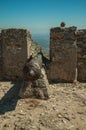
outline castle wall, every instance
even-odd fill
[[[74,82],[74,80],[82,81],[86,81],[86,29],[82,30],[77,30],[77,28],[75,27],[64,28],[56,27],[57,28],[52,28],[50,31],[50,61],[48,66],[47,73],[48,79],[57,82]],[[31,37],[30,32],[25,29],[5,29],[0,32],[0,79],[3,77],[7,79],[14,79],[18,78],[21,79],[22,77],[22,70],[24,65],[31,54],[33,52],[30,52],[31,48]]]
[[[66,81],[69,82],[73,82],[75,80],[76,72],[77,56],[76,38],[75,35],[76,27],[73,27],[62,29],[59,27],[55,28],[52,28],[50,31],[50,58],[51,62],[49,66],[49,68],[47,72],[48,76],[49,79],[57,82],[62,82]]]
[[[2,63],[3,65],[2,60],[2,43],[1,36],[1,32],[0,35],[0,79],[2,76]]]
[[[77,80],[80,81],[86,81],[86,29],[82,30],[79,30],[77,33],[77,67],[78,73],[77,76],[78,74]]]
[[[29,50],[31,43],[31,37],[30,32],[25,29],[4,29],[6,30],[2,30],[2,40],[3,44],[2,48],[3,52],[3,74],[4,78],[9,79],[22,78],[22,69],[24,65],[24,64],[29,56],[30,54],[30,48]],[[27,49],[28,47],[28,51]]]

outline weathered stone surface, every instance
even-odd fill
[[[57,28],[52,28],[50,31],[50,58],[52,62],[53,60],[53,55],[57,55],[58,54],[54,52],[55,48],[61,47],[59,46],[62,45],[63,47],[63,49],[66,43],[69,44],[70,48],[72,43],[73,44],[74,44],[76,39],[75,33],[76,29],[76,27],[73,27],[62,29],[59,27],[55,27]]]
[[[0,30],[0,79],[4,78],[7,79],[11,80],[11,79],[15,80],[16,78],[21,79],[22,77],[22,72],[23,66],[26,62],[29,57],[29,56],[33,55],[34,57],[41,49],[44,55],[44,51],[36,42],[32,41],[31,37],[30,32],[25,29],[6,29],[2,30],[4,29]],[[37,72],[37,67],[36,70]],[[35,65],[36,67],[36,64]]]
[[[47,72],[48,76],[49,79],[54,81],[54,80],[58,82],[58,81],[62,82],[63,81],[69,82],[73,82],[75,78],[76,70],[77,55],[76,48],[76,39],[75,35],[76,27],[73,27],[62,29],[58,27],[56,28],[51,29],[50,36],[50,58],[51,62],[49,66],[49,68]]]
[[[30,53],[31,37],[30,32],[24,29],[4,29],[6,30],[2,30],[2,38],[3,46],[2,44],[3,56],[3,69],[4,67],[3,72],[4,78],[9,79],[22,78],[22,70],[23,66],[30,54]]]
[[[78,80],[79,81],[86,81],[86,30],[79,30],[77,33],[77,64],[78,74],[78,78],[77,76]]]
[[[48,68],[47,72],[48,78],[48,79],[58,81],[58,82],[61,81],[72,82],[75,80],[75,76],[79,81],[86,81],[86,30],[77,30],[76,27],[72,26],[74,27],[65,28],[65,25],[64,27],[60,27],[52,28],[50,31],[50,62],[49,60],[47,61],[44,57],[44,63]],[[22,69],[26,61],[29,57],[32,54],[36,55],[39,52],[40,48],[41,47],[35,47],[34,44],[31,46],[32,42],[30,32],[25,29],[4,29],[0,30],[0,80],[3,77],[7,79],[11,79],[22,78]],[[37,68],[36,67],[36,71],[34,70],[35,74],[37,70],[37,72],[39,72],[39,76],[41,72],[42,71],[38,71]],[[78,73],[76,75],[76,69]],[[31,66],[28,68],[31,69]],[[33,74],[32,70],[31,73]]]
[[[1,36],[1,32],[0,35],[0,79],[2,76],[2,63],[3,65],[2,58],[2,43]]]

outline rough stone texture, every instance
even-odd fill
[[[86,81],[86,30],[78,30],[77,35],[77,66],[78,74],[78,78],[77,76],[78,81]]]
[[[22,84],[14,82],[14,85],[12,82],[8,82],[4,81],[6,82],[0,82],[0,130],[86,130],[86,83],[80,83],[74,84],[66,83],[62,84],[62,83],[55,84],[51,84],[49,85],[50,91],[50,98],[47,100],[41,100],[29,98],[23,99],[18,100],[18,94],[19,86]]]
[[[22,78],[22,70],[23,66],[30,54],[30,53],[31,37],[30,32],[24,29],[4,29],[6,30],[2,30],[2,41],[3,45],[2,43],[3,57],[3,74],[4,78],[9,79]]]
[[[10,80],[13,79],[13,80],[17,78],[21,79],[22,77],[22,72],[23,66],[32,54],[34,56],[41,50],[42,50],[44,55],[44,52],[40,46],[35,42],[31,39],[31,37],[30,32],[25,29],[0,29],[0,79],[5,78]]]
[[[76,39],[75,35],[76,27],[73,27],[62,29],[58,27],[56,28],[52,28],[50,31],[50,58],[51,62],[48,69],[47,74],[48,74],[48,78],[51,80],[58,82],[60,81],[60,82],[64,81],[69,82],[73,82],[75,80],[76,68],[77,53],[76,50]]]
[[[0,79],[2,76],[2,63],[3,65],[2,58],[2,43],[1,36],[1,32],[0,35]]]
[[[50,61],[48,60],[47,62],[44,58],[45,62],[45,64],[48,68],[47,73],[49,81],[50,80],[58,82],[73,82],[75,79],[79,81],[86,81],[86,30],[76,30],[76,27],[63,28],[57,27],[56,28],[52,28],[50,31]],[[34,53],[35,56],[39,51],[40,49],[40,47],[34,46],[33,41],[32,43],[30,32],[24,29],[4,29],[0,30],[0,79],[3,77],[7,79],[11,79],[22,78],[22,69],[24,64],[31,54]],[[76,75],[76,69],[78,73]]]

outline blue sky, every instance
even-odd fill
[[[0,0],[0,28],[25,28],[29,29],[32,34],[49,33],[49,29],[52,27],[59,26],[62,21],[65,21],[67,26],[73,26],[73,25],[78,27],[79,28],[85,28],[86,30],[86,0]]]

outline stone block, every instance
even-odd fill
[[[77,66],[78,74],[78,78],[77,76],[78,81],[85,82],[86,80],[86,30],[80,30],[78,31],[77,40]]]
[[[25,29],[4,29],[6,30],[2,30],[2,40],[3,44],[2,48],[3,52],[3,72],[4,78],[9,79],[22,78],[22,70],[23,66],[30,54],[30,53],[31,37],[30,32]]]
[[[58,47],[54,49],[55,54],[53,58],[53,61],[50,63],[49,68],[47,71],[48,76],[49,80],[60,82],[73,82],[75,79],[76,72],[77,58],[76,46],[72,45],[65,43],[67,44],[62,44],[58,46]]]
[[[0,35],[0,78],[2,78],[2,68],[3,64],[2,59],[2,43],[1,36],[1,32]]]
[[[49,79],[54,81],[61,82],[73,82],[75,79],[76,72],[77,56],[76,38],[75,34],[76,28],[77,27],[73,27],[62,29],[58,27],[56,28],[52,28],[50,33],[50,58],[51,64],[50,62],[49,68],[47,72],[48,76]]]

